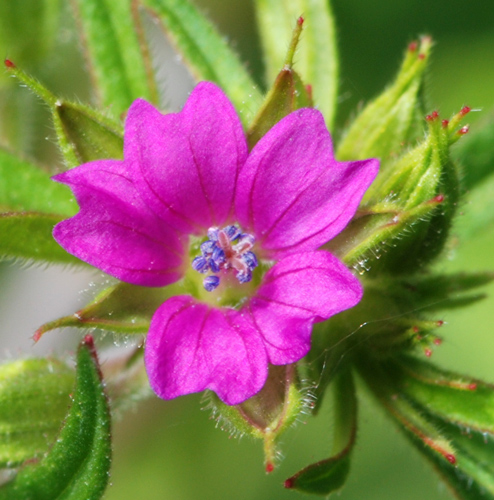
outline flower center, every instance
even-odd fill
[[[214,226],[208,230],[208,239],[200,245],[201,255],[194,258],[191,264],[193,269],[203,274],[208,274],[203,281],[204,288],[209,292],[214,290],[220,285],[220,275],[228,272],[234,274],[239,283],[243,284],[252,280],[252,273],[258,264],[257,256],[251,251],[255,241],[254,237],[247,233],[243,233],[236,225],[230,225],[220,229]]]

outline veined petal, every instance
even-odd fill
[[[347,224],[353,216],[365,191],[377,175],[378,161],[373,159],[353,162],[341,163],[334,159],[331,138],[320,113],[312,109],[301,109],[289,115],[272,128],[259,142],[252,151],[241,173],[236,198],[236,213],[242,227],[254,233],[258,241],[270,257],[276,259],[292,253],[315,250],[339,233]]]
[[[253,323],[264,340],[269,362],[276,365],[292,363],[306,355],[310,347],[310,337],[313,323],[324,320],[346,309],[353,307],[360,301],[363,292],[359,280],[335,257],[327,251],[318,251],[290,255],[279,262],[269,270],[256,294],[245,307],[249,313]]]
[[[177,296],[167,300],[154,315],[146,341],[145,358],[146,367],[151,386],[158,396],[164,399],[170,399],[182,395],[211,389],[226,403],[230,405],[238,404],[252,396],[262,388],[267,376],[267,365],[266,352],[261,339],[250,323],[234,310],[213,308],[201,303],[188,296]]]
[[[153,214],[141,200],[126,170],[124,162],[113,160],[101,160],[85,164],[56,176],[52,179],[70,186],[76,197],[80,210],[78,214],[56,225],[52,234],[60,245],[71,254],[121,280],[132,284],[148,286],[163,286],[179,280],[183,274],[185,249],[183,242],[176,232]]]
[[[241,124],[233,107],[223,92],[212,83],[204,82],[197,85],[180,113],[163,115],[143,100],[136,100],[129,111],[125,127],[125,159],[132,167],[133,177],[143,198],[162,219],[183,233],[196,233],[205,228],[222,225],[233,216],[233,203],[238,173],[247,156],[247,147]]]

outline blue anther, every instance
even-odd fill
[[[210,255],[216,247],[216,243],[215,242],[210,240],[207,240],[201,244],[200,247],[202,255],[205,256]]]
[[[215,246],[213,250],[211,258],[218,264],[224,263],[225,259],[225,254],[224,250],[217,246]]]
[[[208,265],[210,269],[213,273],[218,273],[221,269],[220,265],[221,263],[211,258],[212,259],[208,259]]]
[[[253,252],[249,251],[246,251],[241,257],[242,261],[246,264],[251,271],[258,265],[258,261],[256,256]]]
[[[239,228],[233,225],[232,225],[225,227],[223,230],[230,240],[231,241],[232,241],[238,238],[241,234],[241,232]]]
[[[218,238],[219,228],[213,227],[214,228],[209,228],[207,233],[209,240],[211,240],[214,242],[218,240]]]
[[[246,283],[252,280],[252,273],[250,269],[249,269],[245,271],[238,272],[236,276],[237,280],[241,283]]]
[[[203,285],[207,292],[208,291],[212,291],[217,288],[220,282],[220,281],[219,277],[215,276],[207,276],[203,281]]]
[[[194,258],[191,264],[192,268],[197,271],[201,273],[207,273],[209,269],[208,261],[203,257],[201,256],[197,256],[199,257]]]

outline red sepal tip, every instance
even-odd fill
[[[464,106],[460,111],[460,113],[463,117],[464,116],[470,112],[471,110],[472,109],[468,106]]]
[[[266,473],[272,473],[274,470],[274,464],[271,462],[267,462],[265,467]]]
[[[425,119],[430,122],[435,120],[438,119],[439,115],[438,111],[433,111],[431,114],[426,116]]]
[[[91,349],[94,349],[94,340],[92,336],[88,334],[87,336],[86,334],[83,340],[83,344],[84,344]]]
[[[440,338],[435,338],[433,341],[433,343],[437,346],[441,345],[442,341],[442,339]]]
[[[463,135],[465,135],[469,130],[469,126],[467,126],[469,125],[465,126],[460,129],[459,128],[458,134]]]
[[[436,322],[437,326],[437,327],[441,327],[444,323],[444,321],[443,320],[439,320]]]
[[[304,22],[304,18],[305,17],[301,16],[297,19],[297,23],[300,27]]]
[[[293,488],[294,484],[294,482],[292,478],[288,478],[290,479],[285,480],[284,485],[285,488],[289,489]]]
[[[451,464],[455,464],[456,463],[456,459],[455,455],[451,454],[446,454],[445,457]]]
[[[442,119],[442,124],[443,128],[447,128],[448,124],[449,124],[449,120],[445,119],[443,121]]]
[[[7,68],[14,68],[16,67],[14,63],[10,60],[5,58],[4,63]]]
[[[411,52],[415,52],[418,48],[418,42],[416,41],[414,41],[409,44],[408,49]]]
[[[442,203],[444,201],[445,197],[443,194],[439,194],[431,200],[430,201],[430,202],[435,203]]]
[[[476,383],[472,383],[467,386],[468,390],[475,391],[477,389],[477,385]]]
[[[431,357],[432,355],[432,351],[430,349],[426,349],[425,348],[424,353],[427,357]]]

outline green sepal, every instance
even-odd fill
[[[303,15],[305,29],[297,51],[296,62],[297,71],[300,75],[303,81],[311,86],[315,105],[322,113],[330,130],[335,116],[338,85],[338,60],[335,28],[329,2],[325,0],[256,0],[257,19],[264,51],[268,82],[275,80],[278,71],[285,59],[285,45],[279,41],[289,40],[293,24],[298,17]]]
[[[293,57],[298,44],[302,28],[302,20],[299,19],[292,35],[292,40],[283,67],[277,76],[261,107],[252,122],[247,132],[247,137],[249,148],[252,149],[255,145],[276,123],[296,109],[304,107],[312,107],[312,98],[299,76],[293,69]]]
[[[393,251],[383,254],[379,262],[374,261],[373,265],[383,271],[393,273],[410,274],[430,263],[441,252],[448,237],[452,222],[459,201],[459,175],[457,167],[450,157],[450,146],[465,133],[467,127],[457,128],[459,123],[470,108],[464,108],[449,120],[441,121],[438,113],[434,112],[426,117],[429,133],[421,143],[381,171],[377,178],[364,197],[362,211],[373,208],[382,204],[394,206],[399,210],[414,210],[430,200],[435,200],[441,205],[438,209],[406,231],[398,241],[393,242]],[[388,242],[383,238],[381,247],[385,247]]]
[[[494,386],[438,368],[409,357],[401,357],[378,365],[368,358],[362,359],[359,366],[369,386],[412,442],[433,464],[442,477],[446,480],[459,498],[465,500],[494,499],[494,467],[492,461],[494,446],[492,427],[494,407]]]
[[[419,93],[423,82],[423,77],[432,44],[430,37],[423,37],[419,44],[415,43],[410,44],[407,50],[400,70],[394,82],[378,97],[367,105],[351,125],[340,142],[336,152],[336,157],[341,161],[349,161],[377,157],[381,159],[381,174],[391,156],[397,156],[403,150],[403,146],[420,135],[421,131],[418,126],[417,114],[420,107]]]
[[[28,460],[38,458],[44,454],[55,440],[70,402],[69,395],[72,390],[74,382],[74,371],[64,363],[54,358],[48,359],[29,359],[13,361],[0,365],[0,467],[14,467]]]
[[[219,85],[228,96],[239,113],[240,118],[245,127],[249,125],[258,107],[262,101],[262,96],[243,65],[224,39],[207,19],[187,0],[143,0],[142,4],[150,9],[153,17],[159,21],[168,37],[197,81],[205,80],[214,82]]]
[[[230,406],[225,404],[212,392],[207,393],[208,401],[208,408],[212,410],[213,417],[223,429],[227,430],[233,435],[247,435],[264,441],[265,466],[268,473],[273,471],[277,460],[277,442],[279,438],[295,421],[306,404],[306,398],[299,386],[298,374],[295,365],[289,365],[279,366],[269,365],[269,373],[265,384],[260,392],[240,405]]]
[[[436,211],[440,209],[444,201],[443,197],[434,197],[408,209],[404,209],[391,202],[385,201],[369,207],[362,207],[356,214],[348,226],[336,237],[323,247],[331,251],[350,267],[354,267],[362,274],[376,265],[383,255],[395,253],[396,242],[401,240],[412,230],[419,225],[430,220]]]
[[[448,438],[441,432],[440,427],[425,414],[422,408],[418,406],[408,398],[406,393],[400,392],[400,387],[385,368],[382,362],[378,362],[367,355],[363,355],[358,361],[357,366],[365,382],[370,389],[400,428],[422,450],[427,449],[428,453],[432,454],[438,461],[453,464],[457,461],[455,449]]]
[[[326,388],[342,368],[351,361],[364,345],[366,351],[381,359],[407,351],[420,349],[426,354],[430,355],[434,346],[441,343],[441,338],[438,334],[439,329],[443,328],[444,322],[439,319],[431,319],[431,314],[441,310],[465,306],[485,296],[475,290],[493,280],[492,273],[472,273],[468,274],[436,275],[421,275],[409,277],[394,277],[384,276],[374,279],[363,277],[364,293],[363,298],[354,308],[343,312],[327,321],[315,324],[312,339],[312,347],[306,358],[307,366],[307,377],[315,387],[316,404],[315,411],[320,406]]]
[[[92,338],[87,336],[77,351],[77,362],[76,383],[73,395],[73,401],[57,440],[47,455],[37,463],[21,468],[15,477],[0,489],[0,500],[83,500],[100,500],[108,482],[111,457],[110,414]]]
[[[355,388],[351,371],[347,368],[339,373],[334,382],[334,423],[333,454],[330,458],[317,462],[306,467],[285,481],[285,487],[306,493],[323,495],[327,495],[341,488],[346,481],[350,468],[351,453],[355,443],[357,431],[357,402]]]
[[[480,186],[482,182],[494,174],[494,149],[492,146],[494,143],[494,110],[492,110],[484,119],[476,123],[475,130],[468,133],[465,137],[452,152],[453,157],[458,160],[461,168],[462,176],[462,187],[466,192]]]
[[[387,371],[393,378],[396,385],[411,399],[426,408],[428,412],[444,420],[456,425],[483,433],[488,433],[494,436],[494,386],[472,378],[463,376],[450,371],[443,370],[433,365],[410,356],[406,356],[387,363]]]
[[[158,308],[164,303],[166,299],[174,295],[179,295],[185,291],[180,282],[163,288],[145,287],[123,283],[119,283],[102,290],[88,305],[71,315],[51,321],[41,326],[34,335],[35,342],[39,340],[43,334],[54,329],[66,327],[86,328],[96,328],[117,333],[128,334],[134,334],[147,333],[152,317]]]
[[[48,105],[51,111],[60,150],[67,166],[71,168],[85,162],[104,158],[117,159],[123,158],[123,130],[121,125],[97,111],[85,105],[69,102],[59,99],[40,83],[10,62],[6,66],[11,74],[17,78]]]
[[[136,1],[74,0],[73,4],[78,20],[78,25],[82,30],[81,36],[87,53],[86,56],[101,105],[117,118],[128,109],[136,98],[144,98],[157,104],[158,96],[147,45],[140,35],[142,31],[138,10],[138,5]]]

